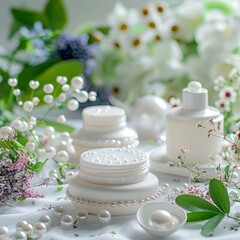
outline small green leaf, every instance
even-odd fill
[[[58,186],[57,189],[57,191],[60,191],[64,188],[62,186]]]
[[[225,214],[220,214],[218,215],[217,215],[210,219],[202,228],[201,232],[204,236],[208,236],[212,235],[213,232],[219,224],[223,219],[225,216]]]
[[[37,173],[40,172],[43,167],[47,161],[46,159],[44,162],[36,162],[35,164],[31,165],[30,165],[27,167]]]
[[[58,185],[62,185],[63,183],[58,177],[57,180]]]
[[[23,201],[27,198],[22,196],[16,199],[19,201]]]
[[[224,179],[228,181],[230,173],[230,165],[227,165],[224,169],[225,175],[224,177],[226,178]]]
[[[181,195],[176,198],[176,203],[180,206],[184,208],[189,211],[194,212],[208,212],[221,213],[221,211],[215,206],[209,202],[199,197],[192,195]]]
[[[209,187],[209,192],[211,197],[213,201],[219,209],[223,211],[225,213],[229,213],[230,211],[230,203],[228,194],[227,190],[221,181],[220,181],[216,179],[212,179],[210,182]]]
[[[187,213],[187,222],[203,221],[211,218],[217,215],[218,215],[218,213],[212,212],[190,212],[192,213]]]
[[[61,0],[49,0],[46,5],[44,9],[44,11],[48,19],[50,26],[51,29],[55,30],[59,29],[59,30],[63,29],[67,22],[67,15],[64,4],[63,3]]]

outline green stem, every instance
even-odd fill
[[[227,215],[227,217],[235,220],[239,222],[240,222],[240,219],[229,215]]]

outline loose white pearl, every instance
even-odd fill
[[[22,101],[18,101],[18,105],[21,106],[23,105],[23,102]]]
[[[57,117],[57,122],[61,123],[65,123],[66,121],[66,117],[63,115],[61,115]]]
[[[40,103],[40,99],[37,97],[33,97],[32,100],[33,104],[36,106]]]
[[[171,190],[171,196],[173,197],[177,197],[180,193],[181,192],[180,188],[177,187],[173,187]]]
[[[23,103],[23,107],[24,111],[29,112],[31,112],[33,110],[34,106],[33,102],[28,100]]]
[[[31,80],[29,83],[29,87],[34,90],[38,88],[40,84],[38,81]]]
[[[89,91],[88,98],[91,102],[92,101],[96,101],[97,93],[95,91],[91,91],[90,93]]]
[[[186,183],[182,183],[180,186],[181,189],[184,190],[188,189],[189,185]]]
[[[17,240],[27,240],[27,235],[22,231],[18,231],[20,232],[16,232],[14,235],[14,238],[12,239]]]
[[[79,88],[77,89],[82,89],[84,84],[84,82],[83,78],[79,76],[76,76],[71,79],[71,84],[75,89]]]
[[[67,132],[64,132],[60,133],[60,139],[67,142],[69,139],[70,138],[70,134]]]
[[[27,142],[25,146],[27,148],[31,151],[34,151],[36,147],[35,143],[33,142]]]
[[[154,228],[159,228],[164,229],[171,228],[173,225],[173,219],[172,215],[168,212],[164,210],[156,210],[150,215],[149,225]]]
[[[38,222],[38,223],[35,224],[34,228],[34,232],[37,236],[41,237],[42,236],[47,232],[47,228],[45,224],[43,223]]]
[[[67,152],[63,150],[64,151],[59,151],[56,156],[56,161],[60,163],[67,163],[69,159],[69,156]]]
[[[107,224],[109,223],[111,219],[111,215],[109,211],[105,210],[100,210],[97,215],[99,223],[103,224]]]
[[[61,89],[63,89],[61,90],[65,92],[69,91],[70,87],[68,84],[64,84]]]
[[[47,136],[53,136],[51,135],[55,134],[55,130],[52,126],[48,126],[44,128],[43,133]]]
[[[0,129],[0,138],[4,140],[8,140],[10,134],[13,130],[11,127],[5,126],[1,128]]]
[[[65,93],[61,93],[58,98],[60,102],[62,102],[66,101],[67,97]]]
[[[43,90],[44,92],[49,94],[53,92],[54,90],[54,86],[51,84],[45,84],[43,88]]]
[[[22,230],[27,236],[31,236],[33,234],[34,230],[33,226],[31,224],[27,224],[22,226]]]
[[[48,158],[52,158],[55,157],[56,153],[56,149],[53,147],[49,147],[45,149],[46,153],[45,154]]]
[[[239,192],[237,190],[233,190],[229,192],[229,196],[230,200],[234,200],[232,199],[238,198]]]
[[[79,223],[83,223],[87,221],[88,219],[88,213],[86,209],[79,209],[76,216]]]
[[[66,83],[67,81],[67,77],[63,76],[57,76],[56,80],[57,82],[57,83],[61,84],[61,85]]]
[[[66,213],[65,208],[62,206],[57,206],[54,208],[54,212],[56,216],[60,218],[61,217]]]
[[[168,191],[170,187],[168,183],[165,183],[159,187],[161,188],[163,194],[166,194]]]
[[[39,150],[38,148],[38,152],[39,156],[44,158],[46,156],[46,152],[44,148],[40,148]]]
[[[8,85],[12,87],[14,87],[18,84],[18,80],[15,78],[9,78],[8,81]]]
[[[87,101],[88,99],[88,93],[87,92],[83,90],[82,92],[81,90],[77,97],[77,100],[81,103],[83,103]]]
[[[237,172],[233,172],[231,175],[231,182],[235,183],[236,185],[239,181],[239,174]]]
[[[14,88],[13,93],[15,96],[19,96],[21,93],[20,89],[15,89]]]
[[[49,228],[52,222],[51,218],[47,215],[43,215],[45,216],[41,216],[39,219],[39,222],[43,223],[43,225],[44,223],[46,227]]]
[[[80,89],[73,89],[71,95],[72,93],[73,98],[74,96],[76,99],[79,94],[80,93]]]
[[[79,102],[77,100],[73,99],[72,99],[70,100],[69,100],[67,104],[67,108],[71,111],[76,111],[77,110],[79,106]]]
[[[53,102],[53,100],[54,100],[52,95],[45,95],[43,99],[44,101],[44,102],[49,104]]]
[[[1,226],[0,229],[0,240],[7,240],[9,235],[9,231],[7,227],[3,226]]]
[[[20,132],[24,132],[28,130],[28,125],[26,121],[22,121],[21,128],[19,130]]]
[[[23,226],[24,226],[28,224],[28,222],[24,220],[20,221],[16,224],[15,230],[16,228],[16,231],[21,231]]]
[[[62,216],[60,221],[61,225],[62,228],[66,230],[68,230],[72,229],[72,228],[74,221],[71,215],[65,215],[63,216]]]

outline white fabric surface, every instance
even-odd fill
[[[89,216],[88,222],[84,224],[77,224],[77,228],[70,230],[64,230],[60,228],[60,223],[54,215],[53,207],[59,205],[64,205],[67,211],[66,214],[70,214],[74,217],[75,210],[71,204],[71,201],[66,198],[66,192],[67,184],[65,184],[62,190],[58,191],[56,186],[50,186],[36,189],[45,195],[45,198],[39,199],[28,199],[22,202],[17,203],[14,207],[0,208],[0,226],[8,226],[11,235],[10,240],[15,231],[15,226],[18,221],[25,220],[33,224],[37,222],[40,216],[48,214],[53,219],[53,223],[46,233],[41,239],[48,240],[86,239],[95,240],[155,240],[160,238],[151,236],[142,229],[138,223],[135,215],[131,216],[119,216],[117,217],[113,216],[109,224],[105,226],[98,224],[96,216]],[[194,238],[194,240],[205,239],[200,233],[200,229],[203,223],[187,223],[184,227],[172,235],[164,238],[170,240],[185,240]],[[225,219],[218,228],[212,239],[217,240],[236,239],[240,239],[240,235],[238,231],[228,229],[234,224],[234,221],[229,219]],[[187,178],[163,175],[158,174],[160,184],[163,183],[168,182],[171,187],[179,185],[183,182],[187,182]],[[145,152],[149,152],[149,146],[141,147]],[[166,201],[166,196],[162,195],[158,201]],[[44,175],[48,174],[50,163],[45,169],[46,171]]]

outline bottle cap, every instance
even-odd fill
[[[200,83],[196,81],[191,81],[188,85],[188,87],[184,89],[183,88],[182,97],[182,103],[183,109],[194,110],[202,110],[207,108],[208,106],[208,90],[202,87],[201,83]]]

